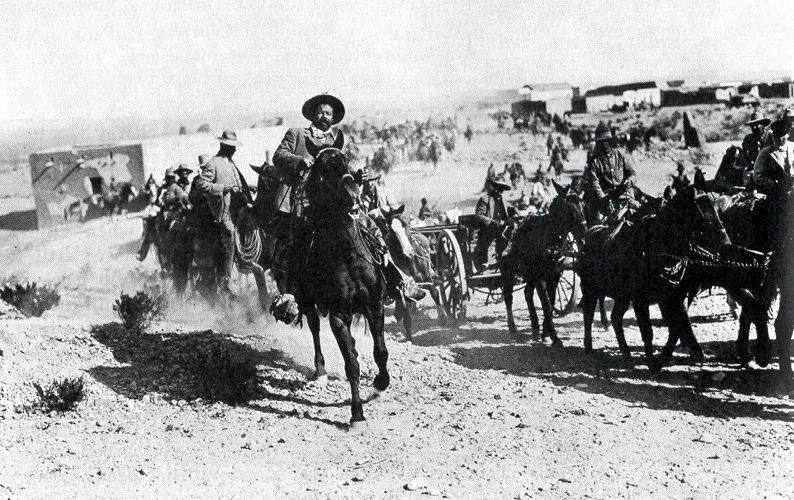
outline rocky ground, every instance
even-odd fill
[[[651,377],[644,364],[639,333],[631,312],[627,316],[627,340],[634,350],[634,367],[622,364],[613,333],[595,329],[595,354],[584,354],[580,312],[555,320],[565,347],[551,348],[537,342],[513,342],[507,334],[503,304],[472,297],[467,321],[440,328],[429,300],[416,312],[414,341],[406,343],[400,326],[389,320],[387,331],[392,387],[364,406],[369,425],[363,430],[349,431],[349,394],[340,355],[325,323],[323,341],[331,379],[325,387],[309,381],[313,358],[309,331],[281,326],[243,306],[227,311],[210,311],[199,301],[172,302],[167,318],[142,336],[125,333],[110,307],[122,291],[131,292],[157,279],[152,257],[142,265],[135,260],[141,221],[123,218],[31,233],[5,233],[0,241],[0,258],[6,275],[60,285],[62,303],[39,318],[23,318],[6,308],[0,315],[0,498],[472,498],[794,498],[794,405],[777,382],[776,367],[741,369],[733,358],[737,327],[720,293],[701,296],[691,309],[696,334],[709,355],[705,365],[690,365],[686,353],[676,353],[675,365]],[[424,187],[452,183],[453,198],[465,205],[476,196],[489,157],[514,148],[531,157],[534,146],[521,150],[522,137],[502,135],[466,147],[431,174],[409,164],[388,180],[397,189],[407,190],[402,176],[420,176]],[[31,409],[36,394],[31,383],[82,376],[86,382],[85,398],[73,412],[44,413]],[[355,328],[366,396],[376,373],[370,338],[360,322]],[[529,323],[523,298],[517,298],[518,327],[527,334]],[[646,179],[666,175],[658,163],[648,162]],[[667,338],[655,309],[657,347]]]

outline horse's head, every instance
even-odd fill
[[[675,234],[669,235],[674,239],[670,242],[685,244],[690,243],[702,247],[716,254],[731,243],[714,202],[708,195],[698,193],[694,188],[688,188],[676,194],[671,201],[659,214],[659,220],[663,227]]]
[[[347,156],[337,148],[325,148],[317,155],[307,183],[307,196],[313,206],[321,210],[332,211],[337,211],[341,209],[348,211],[354,208],[358,203],[360,194],[360,188],[356,181],[354,174],[350,169]]]
[[[581,194],[569,186],[563,186],[552,180],[557,195],[549,206],[549,214],[553,221],[555,226],[560,229],[560,234],[572,233],[577,240],[583,237],[587,227],[585,216],[583,199]]]

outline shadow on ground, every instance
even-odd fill
[[[330,407],[345,406],[344,402],[330,403],[294,396],[306,387],[309,368],[299,365],[291,358],[278,349],[259,350],[246,343],[243,339],[206,330],[181,333],[166,333],[130,335],[118,322],[92,326],[91,334],[98,341],[110,348],[116,361],[126,366],[97,366],[88,371],[93,377],[117,393],[132,399],[141,399],[146,395],[156,394],[167,400],[202,400],[209,403],[220,402],[232,405],[244,405],[257,411],[291,417],[307,418],[326,424],[344,428],[347,424],[309,416],[296,410],[282,410],[273,405],[274,402],[288,402],[311,407]]]
[[[502,370],[513,375],[546,379],[559,386],[591,393],[601,394],[653,409],[679,411],[710,417],[757,417],[762,419],[794,422],[794,414],[790,405],[748,400],[746,396],[773,395],[781,386],[777,370],[770,369],[742,370],[739,365],[731,362],[733,342],[704,343],[703,348],[712,353],[714,360],[698,366],[688,365],[689,357],[684,354],[675,354],[672,366],[664,369],[661,374],[652,375],[648,372],[641,347],[633,350],[634,367],[624,364],[617,349],[601,349],[587,355],[582,346],[548,347],[539,342],[451,347],[456,363],[471,369],[486,370]],[[503,334],[499,331],[482,331],[482,335],[497,338]]]

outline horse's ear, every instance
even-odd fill
[[[552,180],[552,183],[556,191],[559,196],[564,196],[566,192],[566,188],[562,186],[554,180]]]

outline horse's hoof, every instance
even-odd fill
[[[755,358],[756,362],[760,367],[765,368],[770,364],[771,360],[771,354],[769,349],[764,346],[757,346],[755,350]]]
[[[318,387],[326,387],[329,379],[327,374],[322,374],[324,375],[316,375],[310,380]]]
[[[361,420],[351,420],[349,426],[349,432],[354,433],[361,433],[365,432],[369,430],[369,425],[367,420],[362,418]]]
[[[389,388],[390,383],[390,379],[388,375],[384,375],[378,374],[373,381],[373,386],[377,391],[382,392]]]

